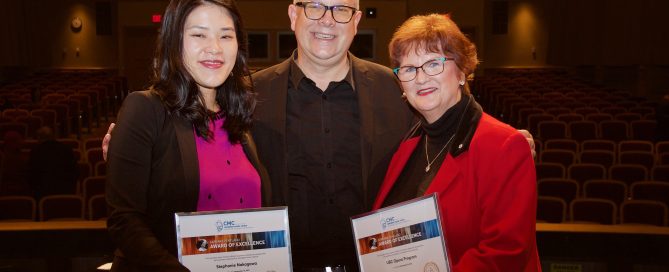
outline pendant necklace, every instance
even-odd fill
[[[428,156],[428,149],[427,144],[428,138],[427,140],[427,135],[425,135],[425,151],[427,166],[425,167],[425,171],[426,173],[430,171],[431,166],[445,149],[449,144],[454,137],[455,135],[454,133],[447,142],[437,154],[433,159],[431,162]]]

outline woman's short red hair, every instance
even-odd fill
[[[442,53],[449,57],[453,57],[456,64],[459,68],[467,77],[474,72],[478,63],[476,47],[461,31],[455,23],[451,20],[449,15],[441,14],[424,15],[414,16],[405,21],[394,33],[389,45],[390,58],[392,67],[399,67],[401,58],[407,56],[410,49],[417,53],[422,50],[429,52]]]

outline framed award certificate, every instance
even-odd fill
[[[230,272],[234,271],[263,272],[288,272],[292,271],[287,207],[273,207],[267,208],[236,210],[213,212],[176,213],[175,217],[178,253],[179,261],[190,270],[196,272],[205,271]]]
[[[442,232],[436,194],[418,198],[368,213],[352,217],[352,225],[358,260],[362,272],[380,272],[384,271],[411,272],[421,271],[430,272],[446,272],[450,271],[447,252]]]

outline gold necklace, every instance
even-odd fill
[[[425,135],[425,152],[427,165],[425,169],[426,174],[430,170],[431,166],[436,160],[439,156],[445,149],[454,137],[455,135],[454,133],[447,142],[442,148],[432,161],[429,160],[428,153],[427,143],[428,139],[427,140],[427,135]]]

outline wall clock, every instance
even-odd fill
[[[76,17],[72,19],[70,27],[73,32],[79,32],[81,29],[83,24],[82,20],[78,17]]]

